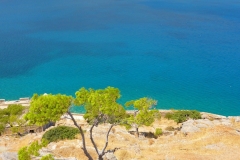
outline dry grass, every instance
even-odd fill
[[[112,128],[111,132],[112,130],[112,133],[115,133],[116,129],[114,128]]]
[[[150,145],[154,144],[155,141],[153,139],[149,139],[148,142],[149,146]]]
[[[124,150],[120,150],[115,153],[115,154],[118,160],[128,160],[132,159],[132,153],[128,152],[130,151]]]
[[[161,136],[157,139],[137,138],[126,131],[124,127],[117,126],[113,128],[109,137],[109,145],[107,149],[121,148],[114,153],[118,160],[128,160],[132,159],[141,160],[152,159],[150,160],[172,159],[183,160],[187,159],[191,160],[210,159],[239,159],[240,155],[239,149],[240,147],[240,134],[235,130],[240,128],[240,122],[232,121],[233,126],[225,127],[227,126],[217,126],[199,130],[199,132],[186,135],[181,134],[181,132],[175,131],[177,133],[173,136]],[[59,157],[75,157],[80,160],[87,160],[81,148],[81,136],[77,135],[78,140],[67,140],[56,143],[56,150],[52,153]],[[9,151],[13,151],[15,152],[21,147],[27,145],[32,141],[40,139],[42,137],[34,134],[19,138],[10,137],[9,140],[3,141],[5,139],[1,139],[1,145],[4,146],[5,144]],[[165,128],[168,126],[178,127],[180,126],[173,121],[169,121],[164,118],[155,122],[152,127],[141,127],[139,131],[144,131],[148,132],[157,128]],[[106,126],[100,126],[93,131],[97,133],[94,137],[100,150],[105,144],[105,134],[104,130],[109,126],[105,125]],[[90,154],[97,160],[97,156],[89,138],[89,132],[85,133],[86,141]],[[85,130],[88,126],[84,126]],[[15,143],[8,143],[13,142]]]

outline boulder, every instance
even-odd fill
[[[103,156],[105,156],[107,160],[117,160],[117,159],[113,153],[111,152],[107,153]]]
[[[199,120],[195,120],[195,124],[198,124],[199,126],[204,126],[209,127],[214,125],[213,122],[208,119],[197,119]],[[201,128],[202,128],[203,127],[201,127]]]
[[[222,119],[221,122],[222,125],[231,126],[231,121],[228,119]]]
[[[5,152],[1,154],[0,158],[2,158],[2,160],[17,160],[18,158],[18,156],[16,152]]]
[[[183,133],[191,133],[200,131],[200,129],[193,124],[189,123],[185,123],[185,121],[182,126],[181,131]]]

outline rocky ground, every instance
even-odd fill
[[[189,120],[181,124],[177,124],[171,120],[164,119],[158,120],[150,127],[146,127],[140,128],[140,132],[153,132],[157,128],[162,128],[164,134],[157,139],[141,136],[138,138],[131,134],[123,127],[117,126],[112,129],[109,138],[109,144],[108,149],[119,148],[113,155],[109,154],[107,156],[108,159],[129,160],[186,160],[186,159],[193,160],[209,159],[210,160],[214,159],[219,160],[223,159],[234,160],[240,159],[240,117],[226,117],[204,113],[201,113],[204,119],[196,120]],[[87,160],[81,149],[81,139],[79,135],[78,139],[61,141],[56,143],[51,143],[45,148],[40,151],[42,155],[50,153],[59,159],[67,159],[67,157],[72,160],[78,159],[79,160]],[[16,153],[21,147],[29,144],[35,140],[40,140],[43,134],[42,132],[37,134],[30,134],[23,137],[17,138],[10,136],[4,136],[0,137],[0,160],[13,160],[17,157]],[[109,125],[102,125],[94,129],[94,137],[99,148],[102,148],[104,144],[106,131]],[[88,132],[90,126],[83,120],[79,120],[78,123],[81,124],[86,131],[86,137],[89,137]],[[88,149],[95,159],[96,159],[95,151],[91,144],[90,140],[87,140]],[[63,119],[56,124],[59,125],[73,125],[70,119]],[[169,126],[174,127],[173,131],[164,130]]]

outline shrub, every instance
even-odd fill
[[[0,136],[1,134],[2,133],[3,133],[5,129],[5,125],[0,123]]]
[[[194,119],[200,119],[201,117],[201,115],[199,111],[193,110],[177,110],[179,111],[174,111],[170,113],[167,113],[165,116],[165,118],[174,120],[175,122],[180,123],[181,123],[188,120],[189,118]]]
[[[35,141],[29,146],[22,147],[18,152],[18,159],[21,160],[31,160],[31,156],[39,156],[39,152],[38,152],[41,148],[46,146],[48,142],[46,141],[48,140],[43,139],[41,143],[39,145],[38,141]],[[50,158],[49,160],[51,160]]]
[[[53,156],[50,154],[44,156],[40,159],[43,160],[54,160]]]
[[[65,126],[60,126],[56,127],[48,131],[44,134],[42,138],[45,139],[50,142],[55,142],[60,140],[69,139],[74,139],[75,137],[79,132],[80,131],[76,128]]]
[[[39,152],[38,151],[43,147],[37,142],[39,141],[35,141],[32,143],[31,144],[28,148],[28,152],[30,155],[39,156]]]
[[[157,137],[163,134],[162,129],[160,128],[156,128],[154,136],[155,135]]]
[[[31,157],[28,151],[27,147],[25,147],[21,148],[18,152],[18,159],[21,160],[31,160]]]
[[[175,129],[173,128],[175,127],[169,126],[165,128],[165,130],[170,131],[174,131]]]
[[[7,108],[7,112],[11,115],[21,115],[23,112],[25,108],[25,107],[20,104],[10,104]]]

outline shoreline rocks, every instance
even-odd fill
[[[200,131],[201,128],[213,127],[214,126],[220,125],[231,126],[232,124],[231,125],[231,120],[227,118],[223,117],[222,119],[208,120],[210,119],[200,119],[194,120],[190,119],[187,121],[182,123],[182,125],[180,131],[185,134],[188,133],[192,133]]]

